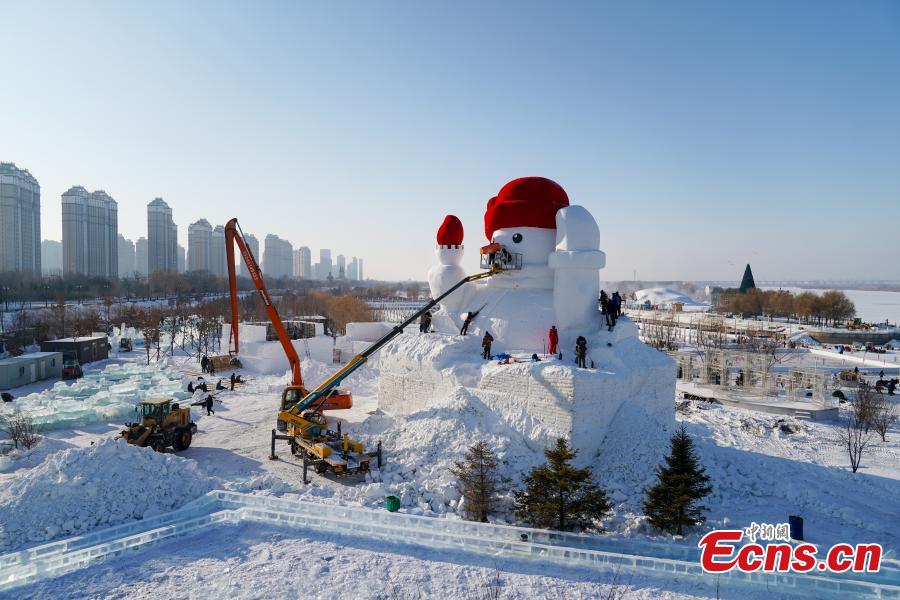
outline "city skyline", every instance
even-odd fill
[[[66,274],[113,277],[124,277],[136,272],[145,275],[155,267],[174,272],[186,272],[190,270],[206,270],[218,276],[227,276],[224,243],[224,225],[212,227],[207,219],[202,218],[186,227],[187,245],[178,244],[178,223],[175,210],[161,197],[156,197],[146,205],[146,227],[143,234],[133,239],[123,234],[118,227],[118,202],[103,189],[90,192],[82,185],[73,185],[60,195],[60,234],[58,240],[48,236],[39,216],[49,209],[47,202],[41,202],[40,182],[26,169],[17,167],[14,161],[2,162],[0,174],[7,181],[15,183],[15,197],[4,198],[15,210],[7,226],[13,234],[7,234],[3,270],[32,270],[22,267],[23,244],[32,245],[31,241],[21,239],[24,216],[19,214],[27,203],[30,210],[31,235],[36,241],[32,259],[35,271],[45,275]],[[338,261],[323,268],[320,262],[303,269],[298,267],[295,252],[310,254],[310,249],[304,245],[294,250],[292,241],[274,237],[291,245],[291,268],[285,275],[315,280],[321,271],[324,281],[330,273],[334,279],[357,280],[363,278],[351,277],[343,254],[338,255]],[[194,227],[205,225],[210,230],[208,239],[195,242],[201,256],[191,261],[191,240],[199,234]],[[248,232],[245,239],[261,266],[265,259],[256,237]],[[236,253],[239,274],[249,276],[247,269]],[[50,257],[51,264],[44,268],[41,263],[44,256]],[[320,249],[320,256],[330,256],[331,249]],[[285,258],[281,256],[279,264],[286,265]],[[24,202],[23,190],[30,195]],[[152,248],[150,238],[157,237]],[[40,208],[37,212],[32,211],[35,204]]]

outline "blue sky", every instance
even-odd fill
[[[738,279],[749,261],[758,279],[900,279],[900,2],[637,2],[633,3],[423,2],[120,2],[60,3],[1,0],[0,5],[0,159],[30,169],[42,185],[43,237],[60,239],[60,194],[73,184],[107,191],[119,201],[120,232],[133,239],[146,234],[146,203],[160,195],[172,206],[183,246],[189,223],[204,217],[217,225],[236,215],[247,232],[279,234],[293,243],[366,258],[368,277],[422,279],[433,260],[434,232],[446,213],[458,214],[466,227],[470,269],[474,269],[485,203],[508,179],[541,174],[562,184],[573,202],[587,206],[598,220],[607,261],[606,279]]]

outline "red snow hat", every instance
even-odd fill
[[[526,177],[512,180],[504,186],[497,195],[489,200],[485,217],[485,235],[490,241],[495,230],[507,227],[533,227],[555,229],[555,215],[558,210],[569,205],[569,200],[565,191],[560,185],[549,179],[541,177]]]
[[[447,246],[462,245],[464,234],[463,226],[459,218],[454,215],[447,215],[438,230],[436,238],[438,245]]]

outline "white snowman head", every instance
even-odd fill
[[[504,246],[509,252],[522,255],[522,265],[547,265],[549,254],[554,251],[556,243],[556,212],[570,204],[566,193],[561,186],[551,180],[541,177],[527,177],[514,180],[506,184],[497,195],[489,200],[485,216],[485,234],[489,241]]]
[[[556,230],[536,227],[511,227],[494,230],[491,240],[492,243],[497,243],[505,247],[509,252],[522,254],[522,265],[547,265],[549,254],[554,250],[556,239]]]

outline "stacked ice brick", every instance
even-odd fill
[[[32,422],[44,431],[56,429],[76,427],[98,422],[118,421],[134,416],[134,408],[140,401],[150,397],[166,396],[182,400],[191,396],[183,389],[180,372],[163,365],[145,365],[126,363],[106,366],[102,371],[87,371],[84,377],[71,384],[58,382],[48,390],[19,397],[13,402],[0,404],[0,416],[18,411],[32,418]]]

